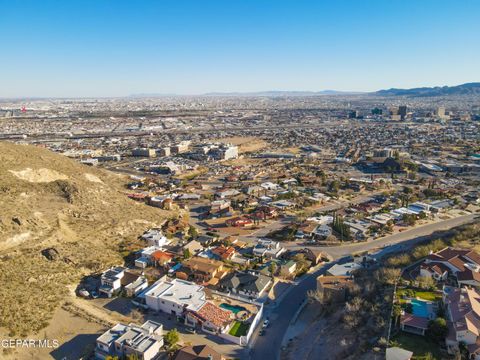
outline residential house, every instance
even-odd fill
[[[247,217],[244,216],[240,217],[236,217],[226,220],[225,223],[226,226],[237,227],[250,227],[254,225],[254,221]]]
[[[95,356],[96,359],[103,360],[107,358],[116,356],[120,358],[124,358],[128,356],[135,356],[139,359],[144,360],[150,360],[156,358],[163,345],[163,326],[156,322],[149,320],[140,326],[131,323],[128,325],[118,324],[108,330],[96,339]]]
[[[253,253],[255,256],[271,258],[277,258],[287,250],[284,247],[280,246],[280,243],[272,240],[266,239],[258,239],[256,244],[253,249]]]
[[[309,248],[306,248],[302,250],[302,252],[305,256],[306,259],[310,261],[313,266],[317,265],[323,262],[323,259],[331,260],[333,258],[327,254],[321,251],[321,250]]]
[[[159,250],[159,247],[155,246],[148,246],[150,247],[143,248],[140,252],[140,256],[136,259],[135,260],[135,266],[143,269],[149,266],[154,265],[151,258],[151,255],[158,250]]]
[[[195,240],[192,240],[182,247],[182,252],[186,250],[187,250],[193,255],[197,254],[204,249],[201,243]]]
[[[155,311],[160,311],[169,314],[180,316],[183,314],[186,309],[196,311],[202,307],[206,300],[205,294],[203,286],[190,282],[178,279],[174,279],[168,280],[164,277],[148,288],[144,295],[146,304],[149,308]]]
[[[218,286],[220,290],[249,298],[258,298],[262,296],[272,283],[272,279],[268,276],[258,273],[250,271],[248,272],[241,272],[237,271],[237,272],[229,274],[219,282]]]
[[[192,257],[182,262],[182,267],[180,271],[187,274],[187,276],[192,277],[196,282],[205,283],[210,281],[215,278],[220,279],[225,275],[224,266],[223,262],[206,258],[198,257]]]
[[[236,252],[235,248],[231,246],[227,246],[221,245],[212,249],[211,251],[214,256],[217,260],[231,260],[235,254]]]
[[[423,262],[420,266],[419,275],[422,277],[430,277],[436,280],[437,281],[444,281],[446,280],[448,276],[449,268],[442,263],[427,263]]]
[[[480,286],[480,256],[476,251],[468,249],[462,249],[447,247],[435,253],[428,255],[424,262],[425,265],[429,265],[430,269],[434,265],[438,265],[440,269],[448,269],[448,273],[455,277],[459,286],[463,285],[476,287]],[[433,271],[431,276],[435,278],[434,273]],[[423,274],[428,275],[425,270]]]
[[[413,356],[413,352],[397,347],[391,347],[386,349],[386,360],[411,360]]]
[[[204,331],[209,332],[207,333],[217,334],[225,332],[225,331],[232,321],[234,316],[232,312],[221,308],[209,302],[205,302],[198,311],[186,311],[185,322],[188,326],[192,326],[196,328],[200,327]]]
[[[158,266],[163,267],[172,262],[173,259],[175,255],[169,252],[160,250],[157,250],[151,254],[150,259],[151,263],[155,266]]]
[[[147,290],[144,295],[146,304],[150,309],[185,318],[185,325],[200,328],[207,332],[217,334],[225,332],[232,321],[234,317],[232,312],[221,308],[206,300],[206,296],[204,287],[187,281],[176,279],[168,280],[164,277],[158,281]]]
[[[171,242],[168,238],[166,238],[161,230],[162,229],[150,229],[141,236],[141,238],[147,242],[149,246],[155,246],[159,248],[161,248],[167,245]]]
[[[252,214],[249,214],[256,219],[260,220],[264,220],[276,218],[278,215],[278,211],[276,208],[268,206],[258,206]]]
[[[143,276],[138,276],[137,279],[131,282],[124,287],[127,296],[130,297],[134,297],[136,296],[148,287],[148,283],[147,279]]]
[[[480,294],[477,290],[468,288],[460,288],[444,287],[444,291],[443,298],[446,309],[446,316],[448,320],[449,332],[446,341],[447,350],[451,354],[455,353],[461,343],[465,344],[470,355],[469,359],[480,360]]]
[[[196,241],[202,245],[203,246],[207,246],[211,244],[216,241],[217,238],[213,236],[207,235],[201,235],[197,237]]]
[[[117,266],[110,269],[104,272],[101,276],[101,285],[99,289],[99,292],[104,294],[109,297],[111,297],[115,294],[119,292],[121,289],[122,284],[121,279],[124,277],[126,269],[125,267]]]
[[[349,263],[341,264],[334,264],[332,267],[327,270],[327,274],[331,275],[332,276],[351,276],[357,270],[362,268],[362,265],[356,262],[347,262]]]
[[[186,346],[180,349],[175,355],[174,360],[225,360],[225,357],[212,348],[207,345],[195,345],[193,346]]]
[[[215,198],[223,199],[228,198],[230,198],[239,194],[241,193],[238,190],[234,189],[223,189],[218,191],[214,194]]]
[[[425,317],[421,317],[408,313],[403,313],[400,318],[400,326],[401,330],[407,332],[419,335],[424,336],[428,328],[429,319]]]
[[[297,268],[297,266],[296,262],[292,260],[287,260],[289,261],[281,261],[280,264],[280,269],[279,271],[281,276],[285,277],[289,277],[293,274],[294,274]]]

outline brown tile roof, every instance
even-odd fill
[[[195,312],[199,317],[206,321],[208,321],[218,327],[223,327],[231,321],[232,312],[223,309],[209,302],[206,302],[199,311]]]
[[[213,273],[219,270],[223,266],[222,262],[199,257],[193,257],[186,260],[181,264],[193,271],[199,271],[205,273]]]
[[[236,251],[235,248],[234,248],[230,246],[226,247],[222,245],[221,245],[219,246],[218,246],[212,250],[212,253],[218,256],[223,259],[228,259],[232,256],[233,256]]]

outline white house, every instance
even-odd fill
[[[143,276],[139,276],[136,280],[125,286],[126,295],[132,297],[136,296],[148,287],[148,283],[147,279]]]
[[[171,242],[170,240],[166,238],[160,229],[150,229],[141,236],[141,238],[147,242],[149,246],[155,246],[159,248],[161,248],[167,245]]]
[[[101,279],[101,285],[98,292],[104,293],[106,296],[110,297],[121,289],[121,280],[125,274],[126,268],[119,266],[113,267],[102,274]]]
[[[124,358],[128,355],[133,355],[142,360],[150,360],[155,358],[160,351],[164,343],[163,338],[163,326],[156,322],[149,320],[140,326],[131,323],[130,325],[117,324],[96,339],[95,358],[101,360],[111,357],[116,356],[120,358]]]
[[[157,311],[161,311],[168,314],[177,315],[182,315],[185,309],[197,311],[202,307],[206,300],[204,289],[204,287],[188,281],[177,279],[168,280],[164,277],[159,280],[145,292],[145,297],[146,305],[151,309]]]
[[[286,251],[285,247],[281,247],[279,242],[267,239],[257,239],[257,243],[253,249],[253,254],[257,256],[264,256],[270,258],[278,258],[282,253]]]

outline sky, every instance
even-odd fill
[[[472,0],[256,0],[157,0],[57,0],[0,0],[0,97],[94,97],[127,96],[131,94],[200,94],[210,92],[243,92],[277,90],[318,91],[328,89],[344,91],[375,91],[383,88],[453,85],[480,80],[480,28],[478,20],[480,1]]]

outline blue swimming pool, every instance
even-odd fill
[[[236,314],[241,311],[245,311],[247,309],[241,306],[231,305],[226,303],[222,303],[221,305],[220,303],[220,307],[233,312],[235,314]]]
[[[429,318],[429,311],[427,302],[416,299],[412,299],[411,301],[413,313],[413,315],[420,317]]]

